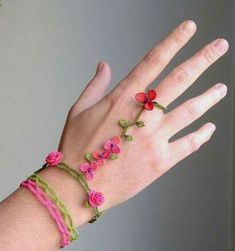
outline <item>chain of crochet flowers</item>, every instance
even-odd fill
[[[54,203],[58,208],[70,233],[71,233],[71,241],[78,239],[79,233],[73,225],[72,219],[68,210],[64,204],[57,195],[53,188],[45,181],[43,180],[41,176],[35,173],[28,177],[28,179],[35,181],[38,186],[43,190]]]
[[[47,208],[50,214],[55,221],[58,227],[62,237],[61,248],[69,244],[69,241],[70,233],[68,230],[58,209],[47,196],[35,182],[31,180],[25,180],[19,185],[26,188],[30,190],[37,198],[41,204]]]
[[[114,160],[118,158],[118,154],[120,153],[121,149],[120,144],[122,139],[126,141],[133,141],[133,136],[127,133],[129,127],[136,126],[140,128],[145,126],[145,123],[143,121],[139,120],[141,115],[144,110],[151,111],[155,108],[165,111],[167,107],[164,107],[154,100],[157,96],[157,92],[153,89],[146,92],[147,93],[142,92],[135,95],[135,98],[139,103],[141,109],[140,109],[135,118],[134,121],[128,121],[124,119],[120,119],[118,123],[122,130],[121,135],[116,135],[109,139],[104,142],[102,151],[86,152],[84,157],[86,161],[80,164],[78,173],[72,169],[66,164],[62,161],[64,156],[63,156],[62,152],[57,151],[53,151],[48,154],[45,160],[46,162],[40,170],[48,166],[54,167],[58,167],[69,173],[71,175],[76,179],[77,179],[88,194],[88,198],[85,202],[85,207],[92,207],[96,215],[93,219],[88,222],[92,223],[100,216],[105,212],[100,213],[97,206],[101,206],[104,203],[105,199],[102,193],[89,188],[87,181],[93,179],[96,170],[102,166],[103,166],[106,160],[110,159]]]
[[[78,181],[87,193],[88,195],[91,190],[83,176],[83,174],[79,172],[74,169],[70,168],[66,163],[62,162],[58,164],[57,167],[66,172]],[[104,212],[100,212],[97,207],[92,207],[93,210],[95,214],[95,218],[94,218],[89,222],[91,223],[97,218],[104,214]]]

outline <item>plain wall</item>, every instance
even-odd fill
[[[81,237],[64,250],[102,251],[106,250],[147,251],[232,251],[231,244],[235,233],[232,223],[232,205],[233,145],[234,129],[232,121],[234,100],[234,78],[232,68],[232,58],[234,54],[232,35],[234,14],[231,0],[181,0],[175,1],[171,0],[101,0],[97,1],[83,0],[37,0],[4,1],[0,11],[0,112],[1,116],[0,131],[0,201],[14,191],[21,181],[40,167],[46,154],[57,147],[68,109],[79,95],[89,80],[94,74],[97,62],[104,59],[110,63],[113,72],[112,87],[119,82],[144,54],[148,50],[178,24],[187,19],[192,19],[197,23],[198,31],[192,40],[172,61],[154,85],[175,66],[194,53],[207,43],[218,37],[224,37],[230,42],[230,50],[225,56],[212,66],[175,102],[171,105],[170,110],[187,99],[201,93],[217,82],[224,82],[228,87],[228,93],[225,99],[207,112],[204,116],[178,134],[175,138],[197,129],[203,124],[210,121],[216,124],[217,129],[211,140],[198,151],[178,164],[171,170],[138,195],[127,202],[110,210],[102,219],[91,225],[80,227]]]

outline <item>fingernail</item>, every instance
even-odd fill
[[[104,66],[104,62],[100,61],[102,62],[99,62],[97,69],[98,73],[100,70],[101,72]]]
[[[187,33],[191,33],[196,29],[196,25],[193,21],[189,20],[188,20],[184,22],[183,21],[182,26],[183,30],[187,32]]]
[[[229,44],[228,43],[225,39],[218,39],[214,41],[214,45],[217,50],[221,52],[225,52],[228,48]]]
[[[219,83],[215,85],[215,87],[218,92],[218,97],[221,98],[222,98],[226,95],[227,91],[227,86],[226,85],[222,83]]]
[[[214,124],[210,122],[207,124],[208,129],[212,132],[214,132],[216,128],[215,124]]]

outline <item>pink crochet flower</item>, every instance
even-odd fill
[[[92,207],[96,207],[102,205],[104,202],[104,197],[102,193],[101,192],[97,192],[93,190],[91,190],[88,195],[88,199],[89,203]]]
[[[118,154],[120,152],[120,148],[119,144],[121,140],[119,136],[114,136],[111,140],[107,140],[104,144],[104,149],[112,151],[111,152],[111,153]]]
[[[51,166],[55,166],[60,163],[63,157],[63,154],[61,152],[57,151],[54,151],[50,152],[47,156],[45,160],[45,162]]]
[[[89,163],[86,162],[80,165],[80,170],[84,173],[87,180],[90,180],[94,178],[94,172],[97,168],[97,164],[93,161]]]
[[[95,163],[96,161],[98,167],[99,167],[103,165],[105,160],[109,158],[111,154],[111,151],[110,150],[106,150],[102,152],[98,152],[98,151],[92,153],[92,155],[95,160]]]

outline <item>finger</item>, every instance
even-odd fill
[[[156,88],[158,95],[158,99],[159,103],[161,103],[165,106],[167,106],[183,93],[207,68],[211,65],[223,55],[225,54],[229,47],[228,42],[224,39],[216,39],[216,40],[203,47],[202,49],[190,58],[178,66],[164,79],[161,82]]]
[[[152,83],[159,74],[165,67],[179,50],[186,44],[196,31],[196,25],[192,20],[187,20],[178,26],[172,31],[171,31],[167,37],[163,39],[160,43],[151,49],[137,65],[127,76],[121,84],[126,85],[131,85],[136,84],[136,87],[140,90],[145,89],[148,85]]]
[[[168,113],[165,114],[163,118],[164,130],[169,139],[173,135],[181,130],[187,126],[200,117],[208,110],[218,102],[226,95],[227,91],[227,86],[221,83],[218,83],[199,96],[192,98],[186,101]]]
[[[98,64],[96,73],[94,77],[88,84],[72,107],[71,110],[72,115],[70,116],[75,116],[84,110],[98,102],[98,101],[102,99],[109,84],[111,79],[111,69],[108,63],[104,61],[103,61]]]
[[[187,135],[168,144],[169,150],[169,156],[167,165],[169,168],[173,166],[194,152],[198,150],[205,143],[210,139],[212,135],[216,128],[214,124],[212,123],[206,123],[198,129],[198,130]]]

